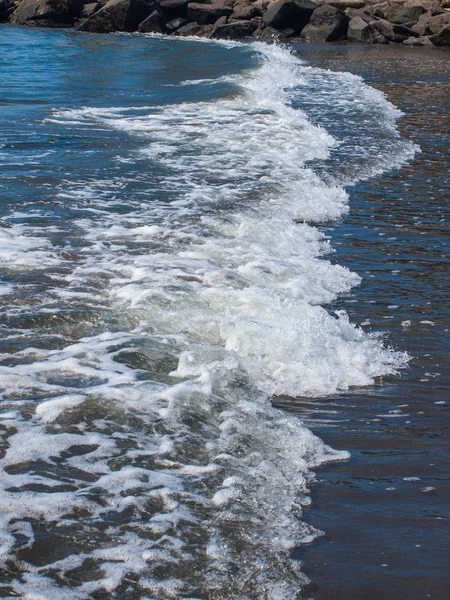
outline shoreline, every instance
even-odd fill
[[[449,516],[447,504],[449,463],[446,439],[448,429],[447,380],[448,332],[444,311],[439,311],[439,299],[448,287],[448,278],[442,277],[443,289],[439,290],[440,268],[434,248],[446,241],[433,217],[443,205],[449,182],[445,169],[448,146],[438,135],[448,113],[445,103],[449,82],[446,70],[450,56],[447,51],[415,53],[404,48],[402,52],[388,47],[321,47],[304,53],[310,66],[338,71],[345,68],[385,94],[405,114],[397,123],[400,134],[421,146],[422,152],[400,170],[385,173],[350,189],[351,210],[341,223],[326,230],[338,252],[337,261],[365,275],[363,285],[353,290],[350,298],[342,297],[334,308],[348,311],[353,323],[370,317],[371,324],[363,327],[386,331],[392,344],[411,353],[414,357],[407,370],[397,379],[379,382],[370,390],[359,389],[317,402],[303,399],[280,401],[277,406],[299,416],[312,431],[332,447],[348,449],[353,457],[345,463],[324,466],[316,471],[318,481],[312,490],[312,504],[303,515],[309,524],[324,531],[325,535],[310,545],[299,547],[294,553],[311,582],[306,595],[314,600],[345,600],[350,597],[358,600],[444,598],[450,594],[450,581],[441,549],[445,543]],[[436,278],[427,290],[422,286],[413,271],[415,264],[425,271],[423,276]],[[401,281],[389,274],[399,268]],[[375,231],[373,235],[367,234],[366,225]],[[423,183],[433,180],[428,190]],[[410,328],[402,325],[406,320],[411,322]],[[377,230],[384,235],[376,240]],[[439,374],[428,379],[429,372]],[[437,69],[430,76],[432,64]]]
[[[93,33],[133,32],[162,34],[178,37],[202,37],[212,39],[247,41],[251,39],[271,43],[318,43],[347,42],[359,44],[391,44],[434,48],[450,46],[450,0],[304,0],[202,0],[195,2],[188,0],[102,0],[86,3],[80,0],[0,0],[0,23],[49,28],[72,28],[77,31]]]

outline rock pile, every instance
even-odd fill
[[[316,43],[344,40],[360,43],[400,43],[418,46],[450,46],[450,0],[194,0],[96,0],[87,3],[83,0],[0,0],[0,21],[38,27],[75,27],[80,31],[103,33],[122,31],[126,32],[161,33],[178,36],[196,36],[220,39],[238,39],[251,37],[266,41],[289,40],[301,40]]]

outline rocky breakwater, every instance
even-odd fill
[[[450,0],[236,0],[102,0],[87,2],[83,0],[0,0],[0,21],[36,27],[75,27],[80,31],[100,33],[123,32],[159,33],[178,36],[196,36],[220,39],[233,39],[252,38],[267,41],[304,41],[319,43],[346,40],[355,43],[399,43],[418,46],[450,46]]]

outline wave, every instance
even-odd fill
[[[37,330],[53,339],[51,344],[29,345],[27,337],[1,357],[0,376],[5,391],[4,412],[0,416],[5,435],[1,494],[1,543],[9,590],[37,598],[64,596],[72,600],[124,594],[141,598],[297,598],[306,579],[290,554],[295,545],[312,541],[319,533],[301,520],[302,508],[308,504],[314,468],[327,461],[348,459],[348,452],[331,450],[296,419],[272,407],[270,397],[280,395],[318,397],[373,383],[375,377],[394,374],[406,365],[407,356],[384,346],[378,335],[369,335],[350,323],[345,312],[330,313],[323,307],[360,282],[359,276],[327,259],[333,248],[316,224],[339,218],[348,211],[348,196],[341,184],[322,178],[313,166],[339,150],[339,142],[293,104],[312,72],[284,48],[254,44],[260,66],[229,79],[233,91],[219,100],[144,107],[55,110],[48,121],[67,127],[123,131],[137,140],[132,156],[117,156],[118,169],[125,160],[137,165],[150,194],[127,199],[128,211],[114,211],[127,180],[117,180],[114,195],[109,181],[64,182],[57,200],[84,210],[72,225],[83,245],[58,253],[41,234],[38,244],[31,243],[33,231],[21,226],[9,267],[53,269]],[[396,149],[390,165],[399,165],[411,156],[412,148],[400,140],[392,122],[398,115],[385,98],[351,75],[327,74],[320,84],[325,95],[328,84],[361,93],[388,127]],[[58,330],[51,322],[61,312],[75,317]],[[228,43],[223,51],[238,52],[240,45]],[[12,315],[30,307],[9,307]]]

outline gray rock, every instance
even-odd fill
[[[105,6],[91,16],[78,27],[78,31],[83,31],[101,33],[107,33],[115,31],[124,31],[131,32],[136,31],[141,23],[154,11],[160,7],[159,3],[152,0],[109,0]]]
[[[439,33],[441,30],[450,25],[450,12],[446,12],[440,15],[431,17],[428,22],[428,26],[430,30],[433,34]]]
[[[440,32],[433,35],[429,38],[433,44],[433,45],[440,46],[450,46],[450,26],[445,26]]]
[[[171,21],[177,18],[183,18],[187,19],[187,6],[190,0],[160,0],[161,9],[164,16],[167,21]]]
[[[419,34],[419,36],[425,36],[433,34],[429,29],[428,25],[429,21],[432,16],[432,12],[428,11],[420,16],[416,24],[412,26],[412,30]]]
[[[182,27],[188,23],[187,19],[186,19],[179,17],[167,23],[166,24],[165,28],[167,32],[168,33],[172,33],[174,32],[181,27]]]
[[[392,23],[383,19],[379,19],[370,23],[371,26],[381,34],[389,41],[400,43],[411,37],[419,37],[419,34],[407,27],[403,25]]]
[[[349,8],[358,9],[365,7],[366,3],[364,0],[340,0],[330,1],[326,0],[324,4],[329,5],[344,11]],[[321,1],[316,3],[321,4]]]
[[[359,17],[350,20],[347,34],[348,40],[353,42],[366,43],[388,43],[384,37],[369,24]]]
[[[442,14],[444,12],[439,1],[440,0],[409,0],[405,3],[409,6],[419,6],[423,7],[425,12],[430,12],[434,15]]]
[[[11,14],[17,8],[15,0],[0,0],[0,23],[2,22],[6,22]]]
[[[222,16],[230,16],[234,10],[230,7],[230,3],[224,1],[222,2],[217,2],[213,4],[189,3],[188,6],[188,19],[192,22],[196,22],[201,25],[206,24],[213,24]]]
[[[214,29],[214,24],[206,25],[200,25],[194,22],[186,25],[177,30],[174,34],[174,36],[184,37],[193,36],[205,38],[209,38]]]
[[[318,43],[337,40],[345,35],[347,31],[347,27],[350,20],[348,16],[340,10],[330,5],[322,5],[315,10],[312,15],[309,23],[305,27],[302,32],[302,37],[311,42]]]
[[[217,20],[214,24],[215,27],[222,25],[227,24],[228,20],[228,18],[227,16],[223,16],[218,19]]]
[[[82,7],[81,1],[71,0],[22,0],[12,13],[9,20],[12,23],[16,24],[47,27],[62,26],[72,26],[76,17],[81,15]]]
[[[233,9],[232,18],[240,20],[249,20],[254,17],[262,16],[262,11],[260,7],[256,4],[247,0],[238,0],[234,5]]]
[[[429,37],[424,36],[422,37],[411,37],[403,41],[403,45],[410,46],[418,46],[433,47],[433,43],[430,41]]]
[[[84,18],[88,18],[89,17],[93,14],[100,8],[100,4],[96,2],[92,2],[94,3],[90,3],[83,5],[82,14],[81,16]]]
[[[378,17],[386,19],[385,11],[391,7],[391,3],[384,1],[386,2],[381,2],[371,5],[366,6],[365,9],[366,12]]]
[[[139,26],[138,31],[141,33],[165,33],[165,21],[161,10],[158,6]]]
[[[258,40],[268,43],[275,43],[279,41],[282,37],[281,32],[274,28],[270,27],[258,27],[253,34],[253,37]]]
[[[383,11],[385,19],[391,22],[399,24],[416,23],[422,14],[428,11],[421,5],[413,4],[408,2],[402,5],[395,4]]]
[[[299,34],[309,21],[312,14],[318,6],[309,0],[277,0],[270,4],[263,16],[263,21],[266,26],[279,30],[291,28]]]
[[[214,39],[236,39],[253,36],[252,35],[255,29],[254,25],[249,21],[245,21],[241,20],[215,27],[210,37]]]
[[[359,9],[355,9],[349,8],[351,9],[346,10],[346,15],[351,19],[358,17],[362,18],[365,22],[370,23],[374,20],[374,16],[363,10]]]

